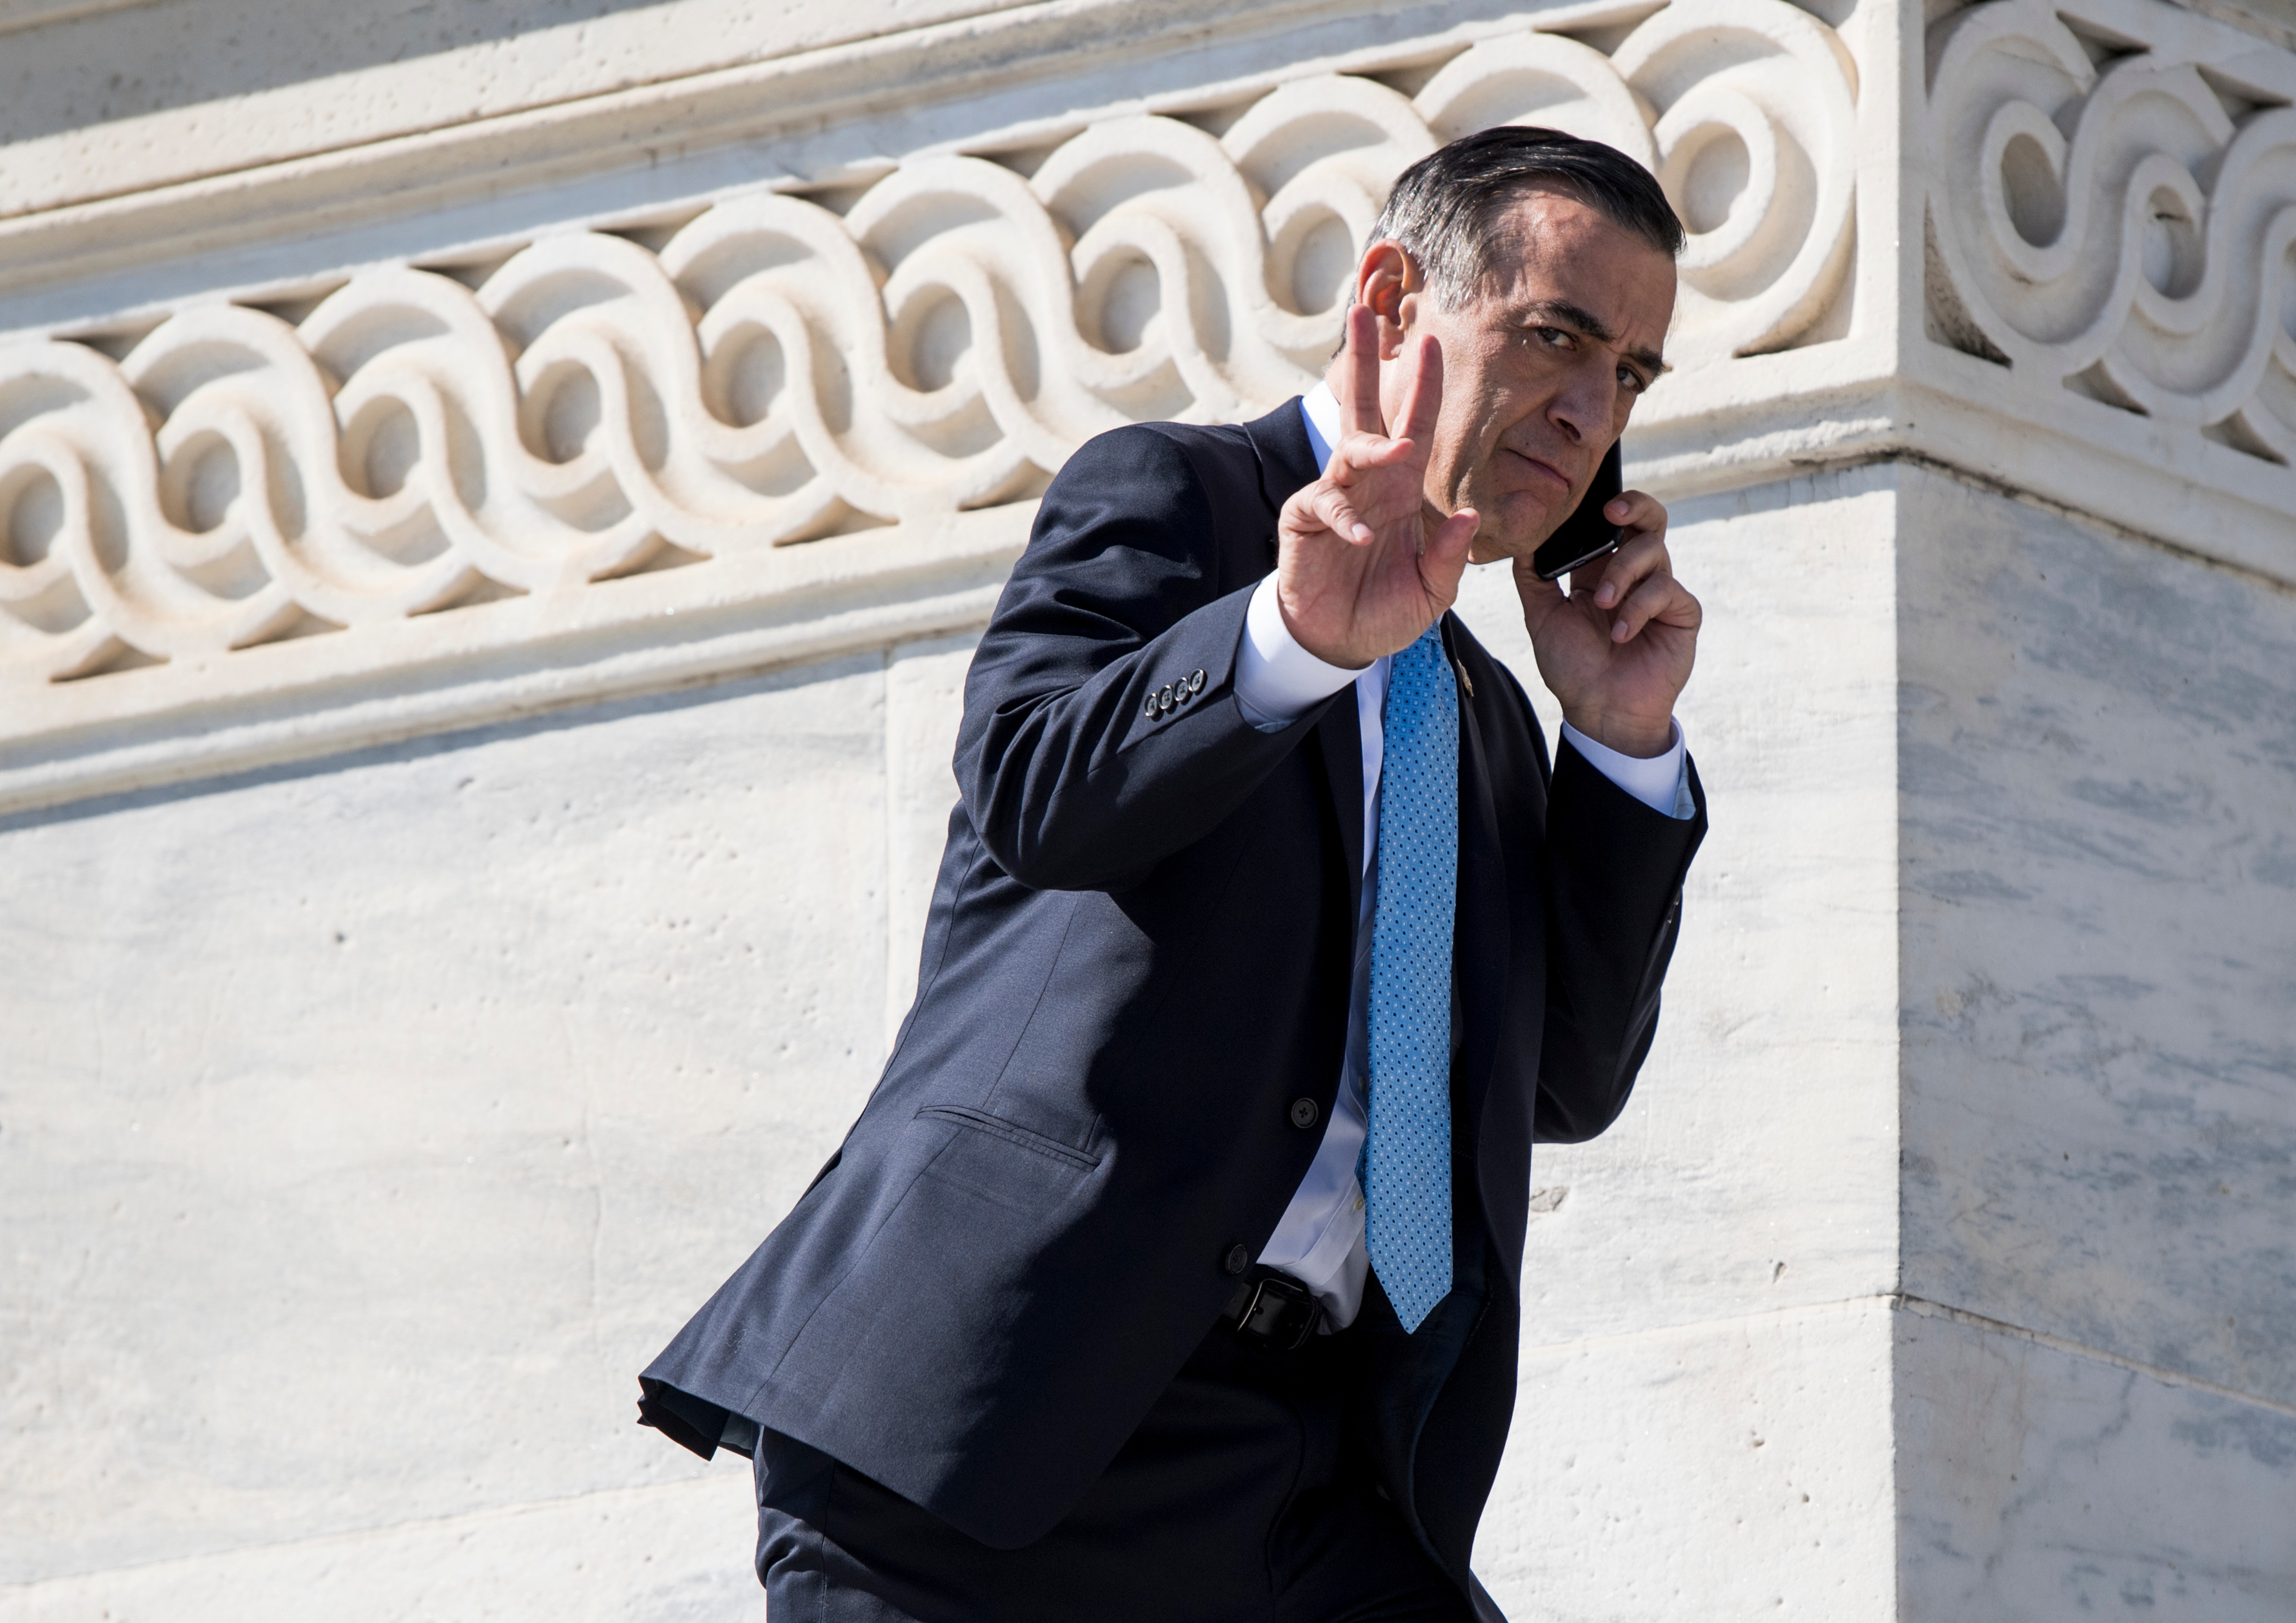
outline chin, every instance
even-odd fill
[[[1485,521],[1470,545],[1470,561],[1487,564],[1504,559],[1529,555],[1554,532],[1572,508],[1569,500],[1556,504],[1545,493],[1517,489],[1498,493],[1488,501],[1476,501],[1477,493],[1470,488],[1445,509],[1454,512],[1463,506],[1473,506]]]
[[[1496,531],[1488,529],[1478,532],[1471,549],[1471,560],[1476,562],[1493,562],[1500,560],[1531,555],[1552,533],[1560,520],[1550,521],[1543,515],[1531,523],[1511,525]]]
[[[1517,492],[1501,499],[1496,508],[1499,521],[1477,536],[1478,544],[1489,549],[1494,556],[1525,556],[1536,551],[1564,521],[1574,505],[1570,501],[1550,502],[1541,494]]]

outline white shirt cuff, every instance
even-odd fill
[[[1320,701],[1353,683],[1362,671],[1330,665],[1300,645],[1284,623],[1277,600],[1275,576],[1271,573],[1261,580],[1250,602],[1234,679],[1238,705],[1248,720],[1263,730],[1286,726]]]
[[[1566,722],[1562,723],[1561,734],[1596,770],[1629,796],[1663,815],[1685,821],[1695,815],[1695,803],[1687,783],[1685,740],[1678,722],[1673,723],[1671,745],[1667,751],[1655,758],[1632,758],[1593,740]]]

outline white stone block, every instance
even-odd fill
[[[151,1562],[0,1590],[0,1623],[281,1623],[299,1618],[337,1623],[763,1623],[765,1600],[743,1554],[755,1542],[756,1508],[750,1474],[734,1461],[697,1480],[426,1521],[379,1529]]]
[[[1897,475],[1878,467],[1676,504],[1669,538],[1677,570],[1709,616],[1680,720],[1712,799],[1712,828],[1689,877],[1680,945],[1669,978],[1658,1038],[1622,1120],[1590,1144],[1540,1146],[1532,1176],[1552,1209],[1533,1217],[1525,1261],[1526,1340],[1551,1343],[1881,1294],[1895,1281],[1898,984],[1894,914]],[[1550,716],[1510,578],[1500,567],[1472,571],[1461,611]]]
[[[1921,471],[1908,471],[1902,548],[1905,1024],[1905,1290],[1918,1296],[2287,1405],[2296,1404],[2296,598],[2255,578]]]
[[[1497,1489],[1477,1545],[1476,1569],[1513,1623],[1658,1623],[1781,1616],[1860,1623],[1892,1618],[1896,1584],[1890,1403],[1891,1375],[1890,1311],[1870,1299],[1526,1350],[1513,1430]]]
[[[9,1057],[0,1070],[0,1172],[10,1262],[0,1292],[0,1582],[21,1582],[367,1530],[687,1476],[693,1462],[634,1422],[635,1373],[779,1217],[855,1115],[879,1067],[885,995],[883,662],[878,658],[509,725],[275,774],[20,818],[0,826],[0,955],[11,964]]]
[[[1902,1623],[2028,1623],[2092,1616],[2193,1619],[2213,1623],[2285,1623],[2296,1603],[2296,1411],[2174,1382],[2019,1334],[1934,1316],[1898,1315],[1896,1441],[1901,1518]]]

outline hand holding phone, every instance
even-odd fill
[[[1663,753],[1673,734],[1673,707],[1691,671],[1702,611],[1675,577],[1667,543],[1668,515],[1662,504],[1644,492],[1619,492],[1614,463],[1595,480],[1580,507],[1548,543],[1529,555],[1517,554],[1514,578],[1541,678],[1562,708],[1565,719],[1581,734],[1628,755],[1647,757]],[[1628,516],[1621,525],[1603,515],[1603,505],[1615,502]],[[1573,577],[1567,593],[1554,578],[1567,573]]]

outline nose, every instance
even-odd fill
[[[1613,365],[1607,356],[1596,354],[1573,368],[1548,407],[1548,420],[1575,445],[1605,439],[1609,434],[1618,391]]]

